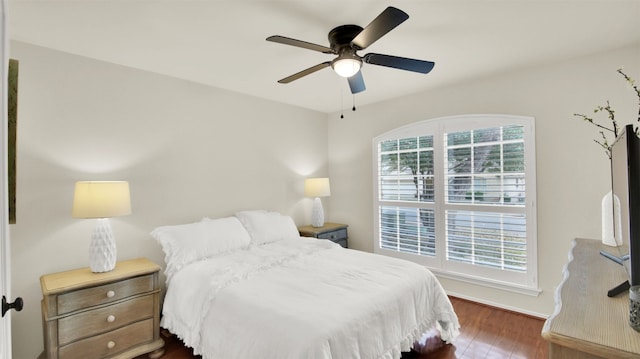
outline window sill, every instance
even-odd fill
[[[459,281],[482,286],[502,290],[535,297],[539,296],[542,292],[540,288],[522,286],[500,281],[495,281],[484,278],[475,277],[467,275],[455,273],[446,272],[433,268],[426,267],[437,277]]]

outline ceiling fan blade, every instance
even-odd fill
[[[364,81],[362,74],[362,71],[358,71],[356,74],[351,77],[347,78],[351,91],[352,95],[363,91],[366,89]]]
[[[355,37],[352,41],[353,44],[360,49],[365,49],[393,29],[409,18],[409,15],[402,11],[394,7],[388,7],[380,14]]]
[[[311,50],[329,54],[333,54],[335,53],[331,48],[324,46],[311,43],[282,36],[278,35],[274,35],[265,39],[268,41],[279,43],[287,45],[299,47]]]
[[[283,83],[284,84],[289,83],[300,78],[330,66],[331,62],[327,61],[329,62],[324,62],[320,64],[316,65],[292,75],[282,79],[277,82],[279,83]]]
[[[435,64],[434,62],[400,57],[396,56],[372,53],[368,53],[363,57],[363,61],[367,63],[394,68],[410,71],[426,74],[432,70]]]

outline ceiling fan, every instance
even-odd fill
[[[364,28],[357,25],[341,25],[331,30],[328,35],[330,47],[315,44],[278,35],[270,36],[265,40],[269,41],[289,45],[338,56],[331,61],[324,62],[301,71],[278,81],[280,83],[288,83],[327,67],[331,66],[338,75],[347,78],[352,93],[356,94],[366,89],[363,77],[360,69],[364,63],[383,66],[426,74],[434,68],[434,62],[374,53],[369,53],[363,56],[358,56],[357,51],[365,49],[393,29],[409,18],[408,14],[394,7],[388,7],[371,22]]]

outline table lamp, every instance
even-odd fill
[[[322,227],[324,224],[324,214],[322,204],[320,197],[325,197],[330,196],[330,185],[329,178],[309,178],[305,180],[305,196],[314,198],[312,209],[312,221],[311,225],[314,227]]]
[[[89,261],[91,270],[95,273],[112,271],[115,267],[117,254],[114,236],[110,225],[109,218],[131,214],[131,209],[129,185],[127,181],[78,181],[75,185],[72,214],[73,218],[96,218],[96,224],[92,234],[89,250]]]

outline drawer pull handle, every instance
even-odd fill
[[[115,296],[115,292],[113,290],[109,290],[106,294],[107,297],[110,298],[114,297]]]
[[[109,315],[107,318],[107,322],[112,323],[116,320],[116,317],[113,315]]]
[[[116,345],[114,341],[109,341],[107,344],[107,348],[109,349],[113,349],[115,346]]]

